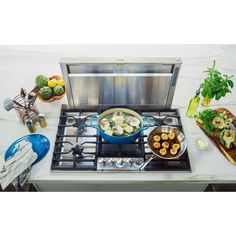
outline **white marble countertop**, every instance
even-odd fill
[[[22,86],[29,90],[33,87],[35,76],[39,74],[53,75],[54,74],[61,74],[58,62],[61,57],[95,56],[94,57],[134,56],[181,57],[183,62],[172,107],[185,107],[199,85],[203,77],[202,71],[212,64],[213,59],[215,59],[220,70],[227,74],[232,74],[236,75],[236,45],[150,45],[146,46],[142,45],[125,46],[103,46],[88,45],[84,46],[14,46],[0,47],[0,104],[7,97],[13,98],[19,91]],[[119,182],[149,181],[172,182],[178,181],[185,182],[204,182],[208,183],[219,182],[236,182],[236,167],[229,163],[219,151],[210,143],[208,150],[200,152],[196,148],[193,143],[196,136],[203,135],[202,131],[195,125],[193,120],[185,117],[185,108],[180,108],[180,112],[188,145],[188,149],[192,170],[191,174],[187,172],[181,173],[166,173],[162,172],[154,173],[113,173],[69,172],[52,173],[50,168],[60,109],[62,104],[67,102],[66,96],[62,99],[52,103],[45,103],[37,101],[38,109],[47,116],[48,127],[44,129],[38,128],[38,132],[48,137],[51,143],[50,151],[45,158],[33,167],[30,182],[53,181],[102,182],[106,181]],[[15,139],[28,134],[27,130],[19,121],[14,111],[7,112],[0,106],[0,152],[1,162],[7,148]],[[229,104],[236,104],[235,96],[236,92],[236,86],[232,93],[221,100],[218,104],[219,106],[223,104],[236,115],[236,105]]]

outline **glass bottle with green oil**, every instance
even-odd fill
[[[40,126],[42,127],[40,128],[43,128],[47,127],[47,123],[45,117],[45,115],[40,113],[38,116]]]
[[[191,118],[194,117],[195,113],[196,114],[198,107],[200,103],[200,88],[196,91],[196,95],[190,100],[186,113],[186,117],[187,116]]]

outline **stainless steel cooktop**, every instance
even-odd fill
[[[97,134],[97,130],[91,127],[91,115],[97,115],[107,108],[103,107],[83,107],[76,109],[70,109],[65,105],[63,105],[61,111],[60,119],[55,143],[51,169],[54,171],[136,171],[138,172],[145,159],[150,158],[152,153],[147,144],[147,137],[151,130],[157,125],[165,124],[175,126],[181,128],[181,122],[177,110],[169,109],[166,110],[142,108],[141,110],[137,107],[130,108],[137,111],[140,114],[144,116],[148,116],[150,121],[150,128],[144,131],[140,137],[135,142],[128,144],[111,144],[106,142]],[[146,167],[144,171],[191,171],[187,150],[179,159],[171,160],[155,159]]]

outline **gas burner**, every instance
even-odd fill
[[[83,154],[83,150],[84,150],[81,146],[77,145],[71,149],[73,155],[77,156],[81,156],[82,158]]]
[[[180,123],[179,122],[179,117],[178,115],[174,116],[154,117],[156,116],[150,115],[144,115],[150,119],[150,121],[151,125],[156,126],[168,125],[176,127],[181,127]]]
[[[85,125],[84,127],[77,127],[77,132],[78,136],[82,135],[86,130],[86,129]]]
[[[76,128],[77,128],[77,133],[78,135],[82,135],[86,130],[86,128],[88,125],[87,126],[86,122],[89,116],[83,117],[84,118],[78,117],[73,116],[73,117],[75,121],[75,122],[72,126]]]

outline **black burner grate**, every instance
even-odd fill
[[[145,153],[144,151],[143,144],[144,142],[142,137],[140,137],[137,141],[127,144],[113,144],[103,141],[101,137],[99,137],[98,148],[98,156],[101,157],[125,157],[144,157]]]

